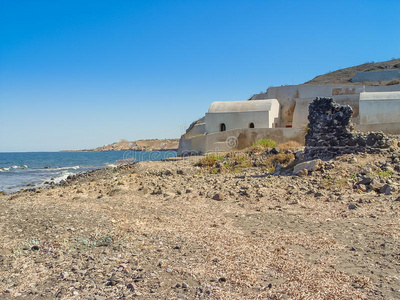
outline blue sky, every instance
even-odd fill
[[[204,115],[212,101],[247,100],[252,94],[264,91],[270,86],[302,83],[322,73],[371,61],[382,61],[400,57],[400,36],[399,27],[400,1],[258,1],[176,0],[154,1],[150,0],[134,1],[80,1],[70,0],[46,1],[0,0],[0,151],[54,151],[95,147],[123,139],[178,138],[192,121]]]

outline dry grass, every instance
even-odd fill
[[[268,168],[275,167],[279,164],[278,163],[283,166],[285,166],[292,162],[295,158],[294,154],[290,153],[280,153],[275,155],[269,156],[263,161],[264,165]]]
[[[339,188],[342,189],[347,187],[350,180],[350,177],[349,179],[345,177],[337,176],[339,177],[326,176],[321,183],[321,187],[322,185],[325,189],[330,190]]]
[[[392,79],[392,80],[386,83],[386,85],[395,85],[400,84],[400,80],[398,79]]]
[[[266,148],[264,146],[260,145],[253,145],[255,146],[251,146],[243,150],[245,152],[249,154],[250,155],[255,155],[260,154],[266,151]]]
[[[278,144],[278,145],[276,146],[280,148],[282,152],[289,150],[293,151],[298,150],[298,149],[304,147],[301,144],[295,141],[289,141],[287,142]]]
[[[202,158],[196,163],[196,166],[207,167],[212,167],[216,165],[217,163],[222,161],[223,160],[223,156],[219,154],[215,153],[211,153],[206,155]]]

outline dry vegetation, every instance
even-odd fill
[[[294,153],[303,147],[299,143],[292,141],[279,144],[272,140],[268,139],[264,139],[254,143],[253,146],[244,149],[240,151],[232,151],[228,153],[210,153],[201,158],[196,164],[196,166],[205,167],[212,173],[225,173],[229,172],[240,173],[246,168],[259,167],[268,172],[273,173],[277,167],[286,167],[296,159]]]

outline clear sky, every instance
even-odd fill
[[[124,139],[132,140],[151,138],[178,138],[192,121],[204,115],[212,101],[247,100],[252,94],[264,91],[270,86],[302,83],[320,74],[371,61],[382,61],[400,57],[400,0],[354,1],[318,1],[196,0],[89,1],[61,0],[0,0],[0,151],[53,151],[94,147]]]

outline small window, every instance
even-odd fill
[[[220,129],[221,133],[222,131],[226,131],[226,125],[223,123],[221,123],[220,125]]]
[[[249,125],[249,128],[255,128],[254,122],[253,124],[252,121]]]

